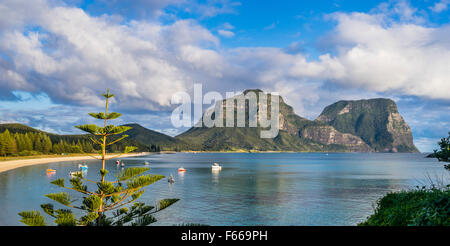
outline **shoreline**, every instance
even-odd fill
[[[0,162],[0,173],[18,168],[22,167],[49,163],[54,162],[77,161],[90,160],[94,158],[87,156],[66,156],[64,157],[53,157],[35,158],[14,160],[4,161]],[[151,153],[145,152],[138,153],[130,153],[119,156],[122,158],[140,156],[147,155]],[[106,157],[112,157],[118,154],[107,154]]]

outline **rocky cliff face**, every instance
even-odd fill
[[[334,127],[327,125],[318,126],[311,126],[303,129],[301,133],[301,137],[311,139],[320,143],[327,145],[335,144],[336,145],[342,145],[346,147],[348,151],[355,152],[370,152],[374,150],[364,142],[360,137],[351,134],[338,132]]]
[[[321,122],[334,127],[338,131],[360,137],[366,143],[375,151],[380,152],[418,152],[417,148],[413,144],[412,134],[411,130],[399,113],[395,102],[389,99],[377,99],[350,101],[340,101],[331,105],[326,107],[316,121]]]

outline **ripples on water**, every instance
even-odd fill
[[[151,204],[162,198],[181,198],[179,202],[155,216],[160,220],[154,225],[171,225],[185,223],[197,223],[213,225],[356,225],[372,213],[374,202],[388,192],[411,188],[417,185],[429,184],[427,176],[442,178],[443,166],[434,159],[424,158],[425,154],[337,153],[241,153],[178,153],[176,154],[158,154],[141,157],[123,159],[127,166],[143,166],[145,161],[150,162],[151,173],[168,176],[172,173],[176,182],[171,185],[166,180],[162,180],[148,187],[140,200]],[[76,170],[79,162],[64,162],[30,166],[8,171],[0,174],[0,225],[20,225],[18,212],[31,209],[40,210],[39,204],[50,202],[43,194],[63,191],[48,182],[61,177],[68,179],[69,171]],[[99,162],[89,161],[88,179],[96,179],[101,166]],[[111,160],[107,165],[110,177],[119,170]],[[211,164],[217,162],[223,167],[221,171],[211,171]],[[57,170],[56,174],[47,176],[45,169],[52,168]],[[188,171],[183,174],[176,171],[181,165]]]

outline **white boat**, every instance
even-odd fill
[[[147,161],[144,162],[145,165],[149,165],[150,163]]]
[[[69,171],[69,175],[72,177],[75,177],[81,175],[82,177],[83,173],[82,171],[71,171],[70,173]]]
[[[123,167],[125,166],[125,165],[122,161],[120,165]]]
[[[212,166],[212,170],[222,170],[222,168],[218,163],[214,163]]]
[[[168,179],[168,182],[172,184],[173,183],[175,182],[173,175],[171,174]]]

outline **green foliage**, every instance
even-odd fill
[[[99,113],[89,113],[89,115],[97,119],[106,119],[104,118],[109,119],[107,120],[115,119],[121,116],[122,114],[114,112],[110,113],[107,114],[105,118],[105,114],[106,113],[101,112]]]
[[[19,221],[26,225],[31,226],[45,226],[45,218],[37,211],[25,211],[18,214],[23,218]]]
[[[423,189],[393,193],[388,194],[378,201],[376,210],[374,214],[370,216],[367,220],[359,225],[366,226],[450,226],[450,191],[448,188],[444,190],[434,189]]]
[[[62,178],[58,179],[57,179],[51,182],[50,183],[60,187],[64,187],[64,182],[66,181]]]
[[[151,215],[175,203],[179,199],[167,199],[160,201],[157,207],[149,206],[143,203],[135,202],[145,191],[143,188],[165,177],[160,175],[143,174],[151,169],[148,168],[127,168],[116,175],[116,180],[112,181],[106,180],[108,172],[105,168],[106,156],[106,146],[114,144],[124,139],[126,135],[119,136],[113,138],[114,135],[119,135],[132,128],[128,126],[121,126],[107,125],[107,121],[119,117],[120,113],[107,113],[108,103],[108,99],[114,96],[108,92],[103,95],[106,99],[105,113],[89,114],[93,117],[104,121],[104,127],[100,127],[95,125],[81,125],[76,127],[93,135],[90,139],[96,144],[100,145],[101,149],[98,153],[101,155],[102,167],[100,171],[100,181],[96,182],[84,178],[82,174],[78,174],[70,180],[71,187],[65,187],[65,179],[56,179],[50,183],[59,187],[82,193],[82,199],[81,204],[75,200],[66,192],[47,194],[46,197],[66,207],[79,209],[85,212],[85,215],[77,219],[70,209],[55,209],[53,204],[43,204],[41,207],[45,213],[56,219],[53,221],[59,226],[95,225],[99,226],[124,225],[141,226],[151,224],[157,220]],[[31,211],[19,213],[22,218],[22,222],[28,225],[44,225],[44,217],[39,212]],[[85,182],[95,183],[98,189],[95,191],[89,191]],[[136,147],[126,146],[124,153],[132,152]],[[37,145],[46,148],[46,141],[35,141]],[[6,132],[0,140],[10,139],[9,132]],[[105,213],[111,211],[114,216],[108,217]],[[74,149],[82,146],[80,142],[74,147]],[[112,141],[108,141],[108,136],[112,136]],[[131,207],[123,207],[127,205]]]
[[[440,148],[439,150],[434,150],[434,154],[433,157],[437,158],[439,161],[444,162],[450,162],[450,133],[449,131],[449,136],[445,138],[442,138],[440,142],[438,143]],[[448,164],[444,166],[445,168],[446,169],[450,171],[450,164]]]
[[[158,202],[158,210],[160,211],[170,206],[180,200],[178,199],[163,199]]]
[[[62,193],[58,193],[46,194],[45,196],[61,204],[66,205],[70,205],[72,201],[71,197],[68,193],[64,192],[60,192]]]
[[[142,167],[137,167],[133,168],[127,168],[119,172],[116,176],[117,180],[122,181],[127,180],[134,177],[144,173],[150,170],[150,168]]]
[[[162,175],[144,175],[136,177],[135,177],[127,181],[127,187],[130,189],[138,189],[142,187],[147,186],[151,184],[164,178],[164,176]]]

